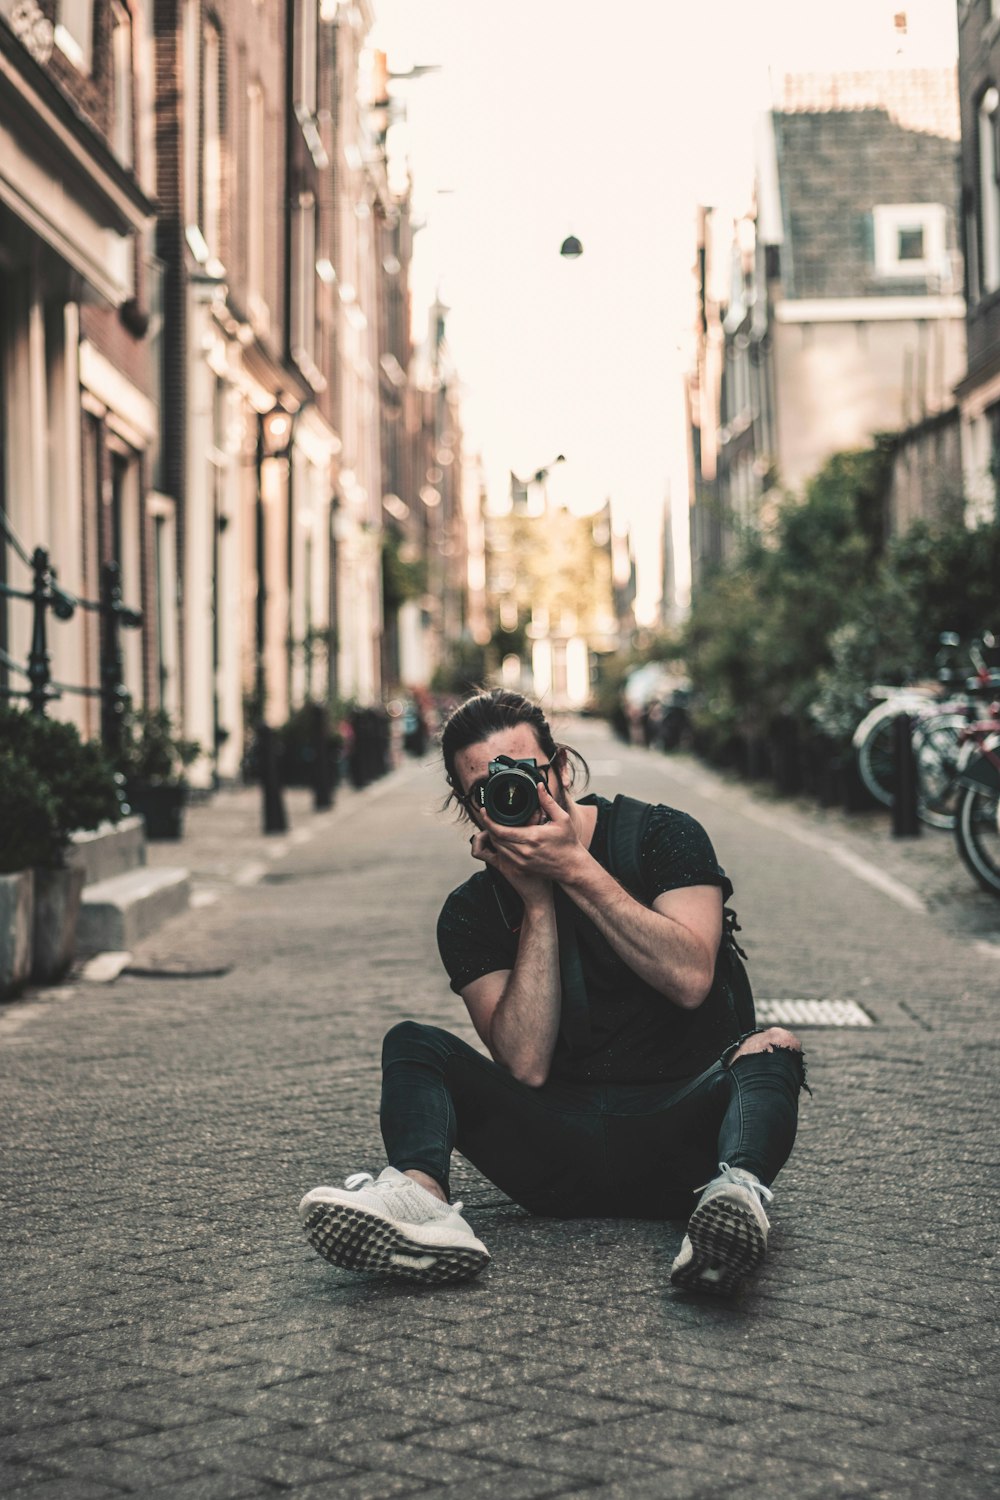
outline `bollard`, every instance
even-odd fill
[[[892,836],[899,838],[919,836],[921,829],[918,814],[918,780],[916,760],[912,740],[912,723],[909,714],[901,713],[894,719],[894,750],[895,792],[892,807]]]
[[[314,810],[329,810],[333,804],[333,790],[330,759],[330,740],[328,715],[325,705],[314,702],[311,706],[312,724],[312,739],[315,752],[314,769]]]
[[[33,581],[31,595],[33,611],[32,641],[28,665],[29,690],[27,694],[31,713],[43,717],[49,696],[50,672],[50,658],[47,645],[46,612],[50,602],[50,576],[49,553],[39,546],[34,551],[32,558]]]
[[[266,834],[286,833],[288,825],[279,771],[277,738],[274,729],[266,723],[259,723],[257,730],[257,752],[262,792],[262,831]]]

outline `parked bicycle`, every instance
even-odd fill
[[[979,883],[993,894],[1000,895],[1000,701],[993,701],[987,717],[967,726],[963,733],[957,776],[959,792],[955,826],[957,847],[965,864]]]
[[[871,688],[871,695],[882,699],[858,725],[853,738],[860,778],[873,797],[888,808],[894,803],[896,769],[895,722],[901,713],[911,718],[912,741],[918,780],[918,815],[925,824],[945,831],[955,827],[959,791],[958,774],[962,736],[981,710],[983,699],[1000,689],[1000,672],[986,664],[983,652],[997,644],[989,631],[969,648],[975,674],[965,679],[964,691],[954,692],[953,683],[958,675],[952,655],[960,644],[957,634],[942,633],[938,658],[938,687]]]

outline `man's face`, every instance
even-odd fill
[[[489,763],[502,754],[514,759],[533,759],[540,766],[546,763],[546,758],[540,746],[534,729],[530,725],[521,724],[509,729],[499,730],[485,740],[466,747],[457,753],[455,760],[455,773],[459,784],[458,789],[465,798],[487,780]],[[550,793],[562,807],[568,808],[568,799],[563,779],[565,774],[565,758],[557,753],[557,763],[547,773],[546,784]],[[472,799],[464,803],[472,818],[482,826],[482,811]],[[530,819],[531,824],[540,823],[543,816],[539,810]]]

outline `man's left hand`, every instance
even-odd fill
[[[516,868],[528,874],[559,882],[569,879],[586,853],[581,843],[572,817],[550,794],[544,783],[538,783],[539,814],[537,820],[525,825],[513,827],[496,824],[483,812],[481,816],[483,826],[488,832],[491,841]]]

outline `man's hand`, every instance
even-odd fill
[[[539,810],[529,824],[513,827],[496,824],[482,810],[479,815],[483,831],[474,837],[472,843],[474,857],[482,858],[503,874],[525,900],[529,899],[526,889],[534,894],[540,882],[548,889],[552,883],[569,879],[587,857],[571,815],[550,794],[544,783],[538,783]]]

